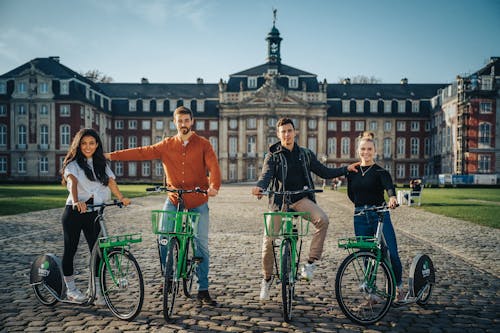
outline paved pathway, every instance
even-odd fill
[[[352,207],[343,193],[330,191],[320,194],[318,200],[332,219],[325,247],[324,257],[311,284],[300,282],[297,286],[299,299],[295,307],[295,320],[289,324],[282,322],[278,287],[273,288],[271,301],[261,305],[258,299],[260,279],[260,251],[262,227],[262,213],[266,208],[266,199],[259,201],[249,195],[250,186],[223,186],[218,197],[211,199],[210,247],[212,256],[210,277],[212,294],[220,304],[217,308],[198,307],[190,300],[180,297],[177,315],[171,324],[163,320],[161,309],[161,295],[158,290],[159,274],[156,246],[150,230],[149,210],[160,208],[164,197],[159,195],[135,199],[133,205],[123,210],[109,208],[107,215],[109,229],[115,233],[143,231],[143,243],[134,245],[132,250],[143,270],[146,294],[142,311],[133,322],[118,320],[105,308],[83,307],[59,303],[49,308],[38,303],[29,285],[28,275],[31,262],[39,253],[50,252],[62,256],[62,239],[60,221],[61,208],[0,218],[0,332],[59,332],[180,332],[203,331],[263,332],[499,332],[500,256],[500,230],[475,226],[459,220],[434,215],[412,207],[400,207],[392,215],[397,230],[400,253],[407,275],[410,261],[417,252],[425,252],[431,256],[437,270],[437,283],[428,308],[422,308],[416,305],[391,309],[384,319],[375,325],[364,327],[353,324],[342,314],[336,302],[333,289],[335,273],[345,253],[336,246],[336,238],[352,235]],[[76,264],[81,273],[77,278],[83,290],[85,281],[86,245],[81,241]]]

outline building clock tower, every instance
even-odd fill
[[[273,8],[273,26],[266,39],[268,42],[268,62],[274,64],[281,64],[280,51],[280,44],[282,39],[278,30],[275,26],[276,18],[276,14],[277,10]]]

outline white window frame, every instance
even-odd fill
[[[490,102],[480,102],[480,105],[479,110],[481,114],[491,114],[492,112],[492,103]]]
[[[39,159],[39,172],[42,174],[47,174],[49,171],[49,164],[48,157],[46,156],[41,156]]]
[[[71,129],[70,125],[66,124],[62,124],[60,127],[60,143],[61,147],[69,147],[69,146],[71,143]]]
[[[355,121],[355,131],[364,131],[365,129],[365,122],[363,121]]]
[[[294,76],[293,77],[289,77],[289,88],[292,89],[297,89],[299,85],[299,78]]]
[[[253,89],[257,87],[257,77],[255,76],[249,76],[247,79],[247,86],[249,89]]]
[[[144,130],[150,130],[151,128],[151,121],[149,120],[142,120],[141,124],[141,128]]]
[[[7,134],[8,130],[7,129],[7,125],[3,124],[0,124],[0,145],[1,147],[5,147],[7,144]]]
[[[156,120],[155,122],[155,126],[156,130],[162,130],[164,126],[164,122],[161,120]]]
[[[349,121],[341,121],[341,131],[345,132],[349,132],[351,128],[351,122]]]
[[[350,100],[342,100],[342,113],[350,113]]]
[[[197,131],[201,131],[205,130],[205,121],[203,120],[197,120],[195,123],[195,127]]]
[[[5,156],[0,156],[0,174],[6,174],[7,172],[7,157]]]
[[[70,105],[66,104],[62,104],[64,105],[60,105],[59,110],[59,115],[62,117],[69,117],[71,114],[71,110]]]
[[[115,136],[115,150],[120,150],[124,149],[124,137],[122,136]]]
[[[337,144],[336,137],[331,137],[327,139],[327,155],[331,155],[335,157],[336,156],[337,148]]]
[[[397,121],[396,123],[397,131],[401,131],[405,132],[406,130],[406,122],[404,121]]]
[[[141,167],[141,173],[143,177],[150,177],[151,175],[151,162],[149,161],[143,161]]]
[[[128,176],[131,177],[136,177],[137,175],[137,162],[128,162]]]
[[[420,122],[418,121],[411,121],[410,126],[410,131],[414,132],[418,132],[420,129]]]
[[[328,130],[331,131],[336,131],[337,129],[337,122],[335,121],[328,121],[327,126],[328,126]]]
[[[128,129],[137,129],[137,120],[128,120]]]
[[[209,130],[214,131],[218,130],[218,121],[216,120],[210,120],[209,123]]]
[[[137,137],[135,136],[129,136],[128,139],[128,148],[136,148],[137,146]]]

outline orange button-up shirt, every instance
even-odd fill
[[[178,135],[167,138],[156,144],[148,146],[128,149],[117,151],[110,153],[110,159],[114,160],[129,161],[133,160],[137,161],[148,160],[161,159],[165,173],[167,176],[167,186],[175,188],[188,190],[198,187],[205,190],[211,187],[219,190],[221,183],[221,173],[216,155],[209,141],[205,138],[193,133],[185,144]],[[208,196],[200,193],[191,193],[183,195],[185,207],[189,209],[194,208],[208,202]],[[169,198],[173,204],[177,205],[177,199],[174,193],[169,193]]]

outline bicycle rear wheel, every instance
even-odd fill
[[[165,320],[169,321],[172,316],[174,308],[176,296],[178,292],[179,286],[179,282],[177,278],[178,274],[177,269],[178,265],[179,243],[175,237],[170,240],[168,247],[166,259],[165,270],[164,282],[163,299],[163,312]]]
[[[391,305],[395,287],[392,275],[389,268],[385,262],[381,262],[377,265],[376,257],[373,253],[360,251],[349,255],[341,264],[337,272],[335,284],[336,299],[342,311],[351,320],[362,325],[368,325],[376,322],[383,318],[388,311]]]
[[[142,272],[134,256],[127,250],[120,248],[116,248],[108,252],[109,267],[104,262],[100,269],[100,277],[101,289],[105,300],[111,312],[118,318],[125,320],[131,321],[138,315],[142,308],[144,297],[144,286]]]
[[[282,300],[283,310],[283,319],[287,322],[291,321],[292,317],[292,306],[294,294],[295,281],[295,277],[292,268],[292,250],[290,240],[285,239],[282,246],[281,269]]]
[[[196,276],[196,271],[198,264],[194,258],[194,254],[193,239],[188,239],[186,243],[185,256],[186,261],[185,262],[186,267],[185,268],[186,276],[183,280],[183,290],[186,297],[191,298],[193,285],[195,274]]]
[[[54,291],[49,290],[50,286],[49,288],[43,281],[39,283],[32,285],[32,287],[37,298],[39,302],[43,304],[44,305],[51,306],[58,302],[57,298],[53,295]]]

